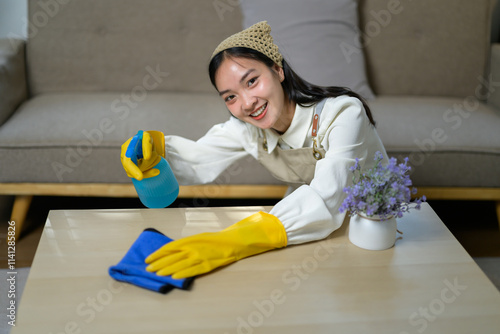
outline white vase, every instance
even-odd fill
[[[382,250],[390,248],[395,244],[397,227],[397,220],[392,216],[386,220],[382,221],[379,216],[368,217],[358,214],[350,218],[349,231],[349,240],[358,247],[370,250]]]

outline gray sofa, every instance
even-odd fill
[[[20,225],[33,195],[101,196],[136,196],[130,180],[122,169],[119,158],[121,144],[141,128],[198,139],[213,125],[228,119],[229,114],[208,80],[207,67],[211,52],[223,38],[261,19],[267,19],[280,49],[299,74],[316,83],[350,87],[366,96],[373,111],[379,133],[390,155],[400,157],[409,156],[414,169],[412,178],[422,194],[439,199],[482,199],[496,201],[500,216],[500,47],[497,43],[496,0],[389,1],[385,0],[292,1],[180,0],[161,1],[149,0],[55,0],[47,1],[29,0],[28,41],[18,40],[14,35],[0,42],[0,194],[16,196],[12,216]],[[181,197],[275,198],[284,194],[285,187],[252,159],[245,159],[230,168],[211,185],[181,187]]]

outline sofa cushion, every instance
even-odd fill
[[[500,109],[500,56],[500,43],[495,43],[491,45],[490,71],[491,75],[489,79],[490,86],[487,92],[486,91],[487,102],[496,109]],[[500,12],[500,4],[498,7]]]
[[[160,82],[156,89],[162,91],[213,92],[207,70],[210,57],[217,45],[227,36],[242,29],[239,6],[230,6],[222,19],[213,1],[199,0],[119,0],[51,1],[29,0],[27,58],[31,92],[37,94],[46,92],[97,91],[129,91],[136,86],[141,85],[150,68],[170,74]]]
[[[357,35],[358,28],[357,3],[353,0],[314,0],[310,1],[296,0],[247,0],[241,2],[241,7],[244,27],[248,27],[257,22],[267,20],[272,29],[274,40],[284,57],[294,70],[305,79],[315,84],[329,86],[344,86],[350,88],[369,100],[374,97],[366,78],[363,50],[356,49],[354,53],[344,47],[347,43],[352,44]]]
[[[427,186],[500,187],[500,127],[500,112],[472,98],[460,99],[456,98],[408,97],[399,97],[381,96],[370,102],[379,134],[389,154],[401,159],[407,156],[414,168],[412,178],[416,185]]]
[[[361,43],[356,46],[365,51],[367,61],[368,77],[372,88],[377,95],[407,95],[464,97],[475,94],[477,87],[482,85],[482,78],[485,74],[489,52],[492,8],[496,1],[488,0],[439,0],[400,1],[394,0],[364,0],[360,2],[360,13]]]
[[[139,102],[122,93],[62,93],[41,95],[24,104],[0,129],[0,170],[0,182],[82,182],[125,183],[130,182],[122,168],[119,157],[121,144],[140,129],[160,130],[167,134],[180,135],[196,140],[204,134],[212,125],[227,120],[229,116],[220,98],[215,94],[150,93]],[[490,107],[471,99],[399,97],[382,96],[370,102],[380,136],[390,155],[400,158],[408,156],[414,168],[412,178],[417,186],[465,186],[500,187],[500,115]],[[281,184],[252,158],[248,157],[224,173],[215,183],[232,184]]]
[[[205,134],[211,126],[227,120],[230,116],[220,98],[215,94],[159,93],[150,93],[139,100],[130,95],[122,93],[61,93],[40,95],[25,103],[0,129],[0,171],[0,182],[8,182],[123,183],[130,182],[120,163],[120,145],[139,130],[160,130],[166,134],[179,135],[195,140]],[[216,183],[249,184],[280,184],[271,175],[252,158],[238,162],[216,181]]]
[[[4,123],[12,114],[16,109],[27,97],[27,91],[25,65],[25,43],[23,40],[9,39],[0,39],[0,125]]]

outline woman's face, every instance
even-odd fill
[[[290,103],[284,93],[281,83],[284,79],[283,69],[275,64],[271,69],[261,62],[256,60],[244,58],[226,58],[221,64],[215,75],[215,83],[220,95],[225,102],[227,107],[232,114],[239,119],[263,129],[268,129],[272,128],[281,133],[285,132],[291,124],[295,108],[295,103]]]

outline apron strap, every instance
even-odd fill
[[[319,124],[319,118],[322,112],[324,105],[325,104],[327,99],[322,99],[324,100],[319,101],[316,106],[314,111],[313,122],[312,132],[312,136],[314,139],[317,135],[318,128]]]
[[[325,104],[327,99],[326,98],[320,101],[319,101],[315,107],[313,119],[312,133],[313,147],[313,155],[316,160],[319,160],[323,158],[322,154],[321,153],[318,149],[317,138],[316,138],[318,130],[319,125],[319,118],[322,112],[324,105]]]

